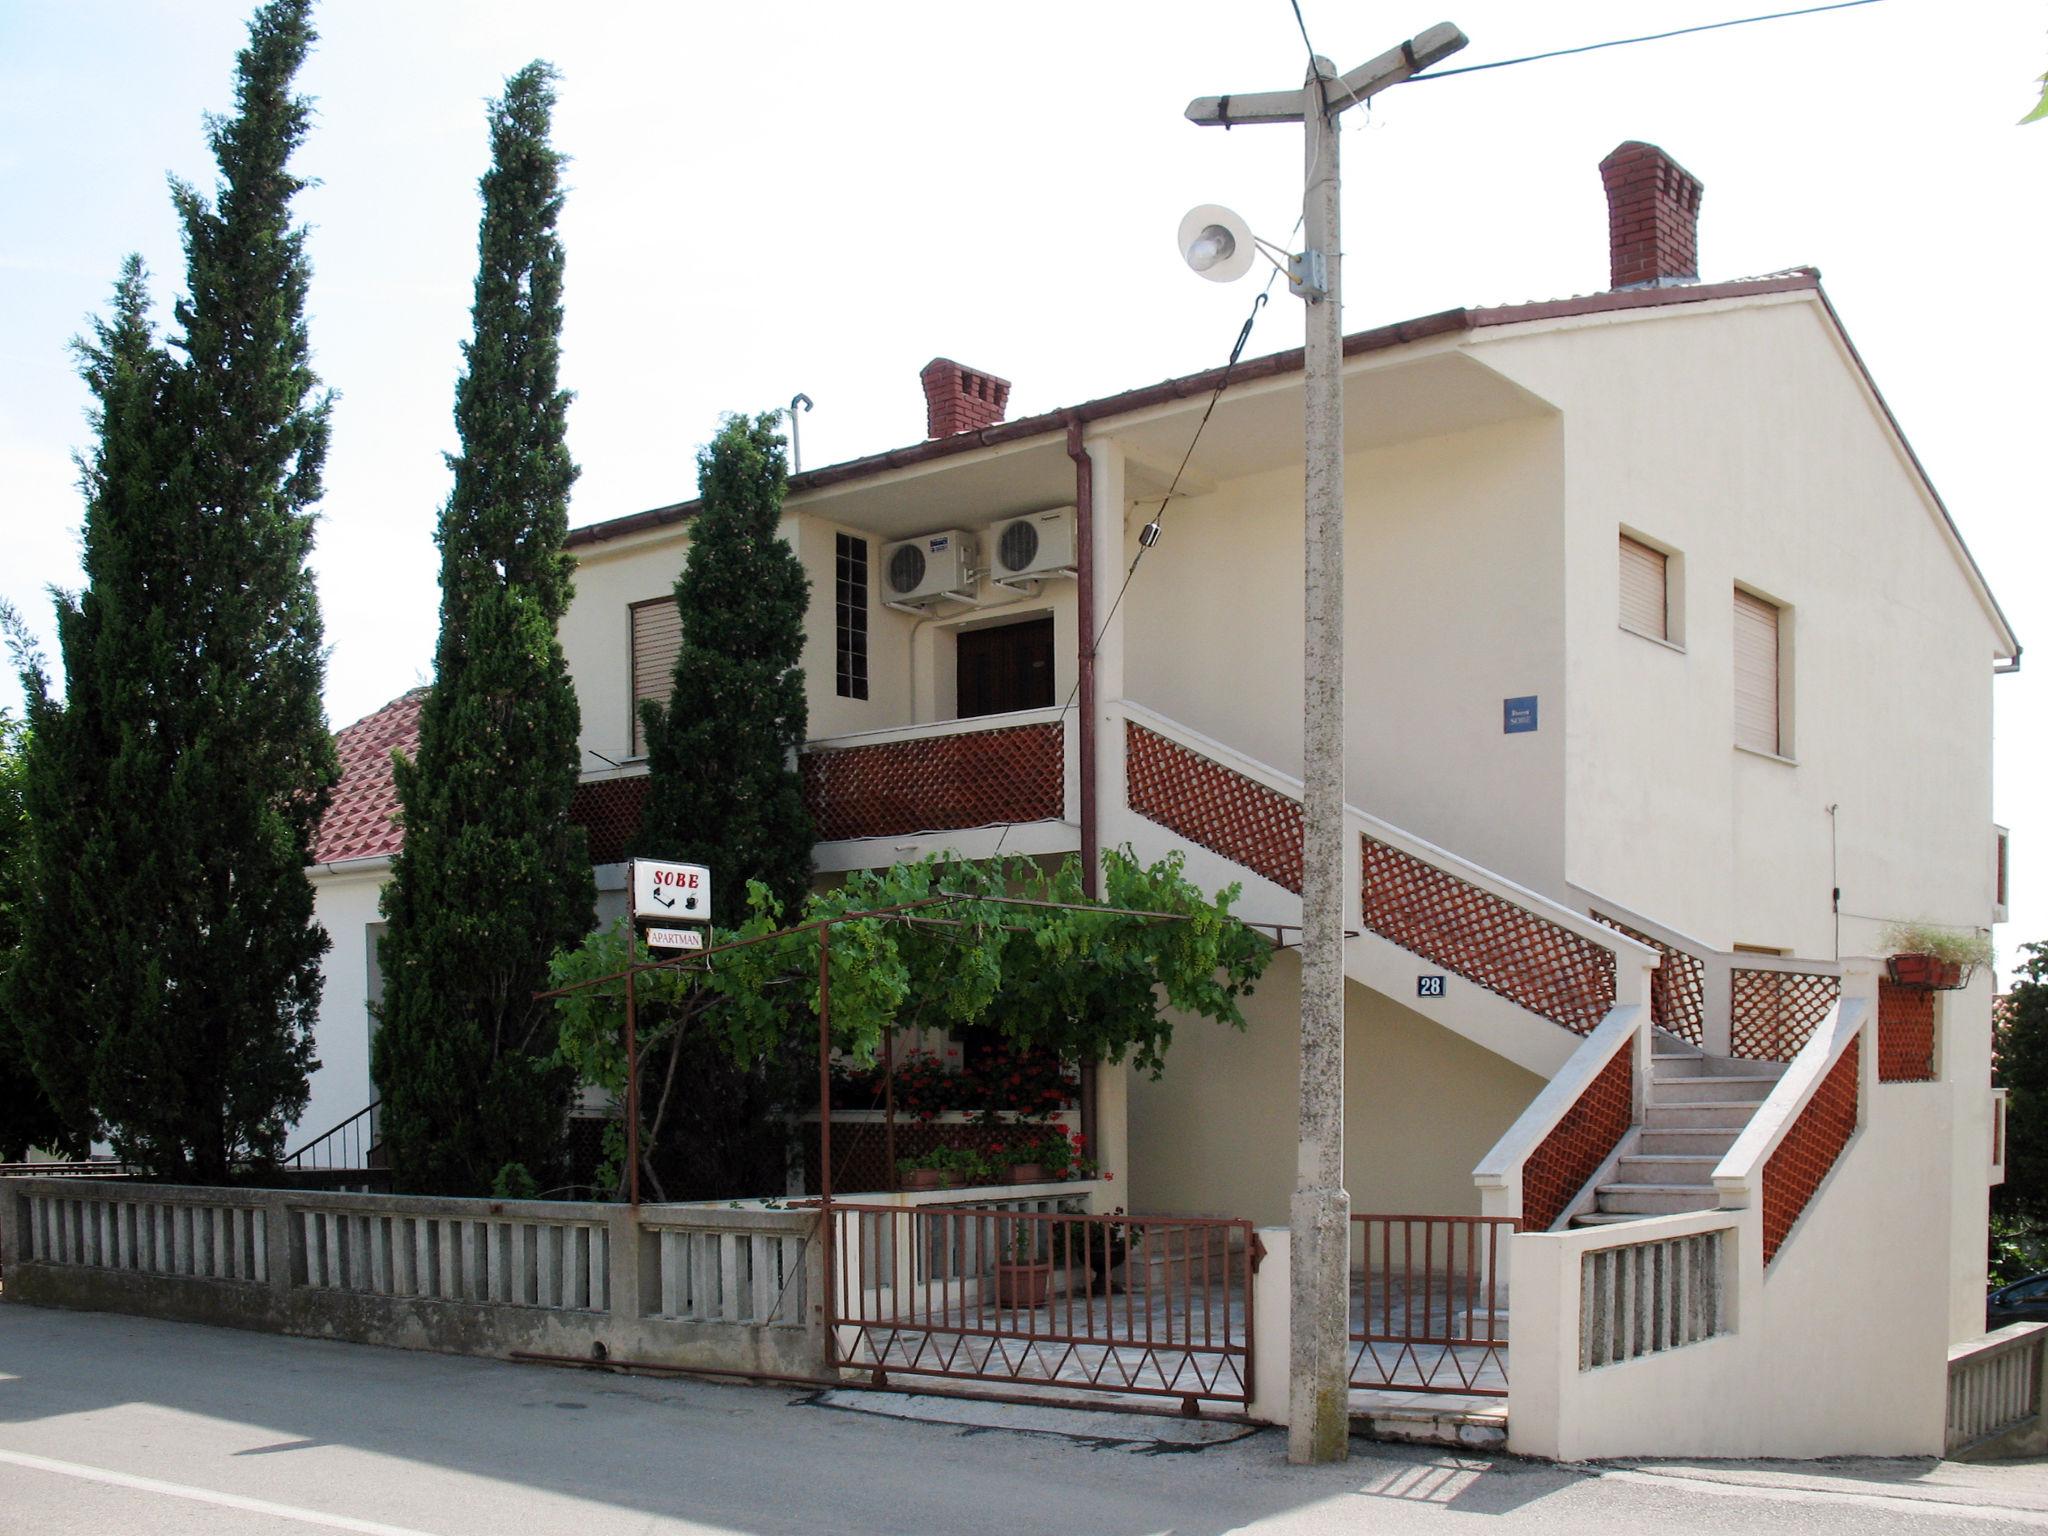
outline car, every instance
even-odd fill
[[[1994,1329],[2016,1322],[2031,1321],[2048,1321],[2048,1272],[2031,1276],[1990,1292],[1987,1299],[1987,1328]]]

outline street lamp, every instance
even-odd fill
[[[1305,434],[1305,636],[1301,1032],[1297,1182],[1291,1206],[1290,1462],[1340,1462],[1349,1452],[1349,1196],[1343,1185],[1343,803],[1343,502],[1338,115],[1463,48],[1468,40],[1457,27],[1444,22],[1342,76],[1316,55],[1301,89],[1195,99],[1185,114],[1201,127],[1300,121],[1305,127],[1304,251],[1289,260],[1290,287],[1307,302],[1304,378]],[[1182,223],[1181,250],[1192,268],[1211,278],[1232,264],[1248,270],[1254,241],[1240,219],[1210,205],[1192,211]]]

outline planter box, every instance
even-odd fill
[[[1048,1182],[1045,1170],[1041,1164],[1030,1163],[1028,1164],[1011,1164],[1008,1169],[1008,1182],[1012,1184],[1035,1184]]]
[[[1960,988],[1967,980],[1963,966],[1956,962],[1944,962],[1934,955],[1907,953],[1888,957],[1887,966],[1891,980],[1897,985],[1932,990],[1948,990]]]

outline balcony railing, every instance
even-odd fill
[[[1067,803],[1066,729],[1057,710],[1045,710],[889,729],[813,741],[800,757],[805,799],[822,842],[943,832],[1065,818]]]

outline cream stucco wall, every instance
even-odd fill
[[[1242,1034],[1201,1020],[1180,1020],[1159,1081],[1126,1069],[1131,1172],[1118,1202],[1146,1211],[1237,1216],[1265,1224],[1285,1224],[1294,1183],[1299,1003],[1299,958],[1291,951],[1280,954],[1246,1005],[1248,1027]],[[1346,1179],[1354,1211],[1479,1214],[1471,1170],[1541,1087],[1540,1079],[1371,990],[1352,984],[1346,987]]]
[[[1566,873],[1572,883],[1724,949],[1741,942],[1817,957],[1876,952],[1888,920],[1990,928],[1993,665],[2000,641],[1934,503],[1817,298],[1799,295],[1715,310],[1503,333],[1476,344],[1475,354],[1562,408],[1566,485],[1568,671]],[[1939,1100],[1948,1192],[1934,1211],[1949,1230],[1949,1320],[1956,1338],[1981,1331],[1990,1124],[1989,987],[1942,1000],[1943,1085],[1910,1090]],[[1738,584],[1781,604],[1783,761],[1736,749],[1732,735],[1732,591]],[[1616,540],[1624,530],[1674,552],[1668,580],[1681,629],[1668,647],[1619,627]],[[1839,948],[1830,892],[1841,889]]]
[[[1564,667],[1561,451],[1555,419],[1539,416],[1354,454],[1346,460],[1346,798],[1352,804],[1537,889],[1553,890],[1563,853]],[[1125,597],[1128,697],[1293,776],[1301,772],[1302,536],[1299,466],[1233,480],[1169,508],[1164,534]],[[1536,733],[1503,734],[1503,700],[1530,694],[1541,699]],[[1127,561],[1149,506],[1133,513]]]
[[[1561,406],[1567,491],[1567,874],[1572,881],[1723,949],[1737,942],[1833,956],[1829,806],[1834,806],[1844,913],[1969,925],[1988,924],[1992,629],[1930,500],[1816,300],[1801,296],[1730,309],[1506,333],[1478,342],[1475,354]],[[1732,741],[1732,591],[1738,583],[1784,606],[1787,762],[1737,750]],[[1681,646],[1664,646],[1619,628],[1616,543],[1624,528],[1680,553]],[[1851,914],[1843,919],[1842,952],[1871,950],[1878,923]]]
[[[372,962],[370,947],[372,926],[382,924],[377,902],[389,872],[380,860],[367,869],[314,872],[315,918],[328,933],[331,946],[322,963],[323,988],[315,1040],[319,1068],[311,1075],[308,1108],[287,1140],[288,1151],[364,1109],[374,1096],[369,1067],[371,1021],[368,1009]]]

